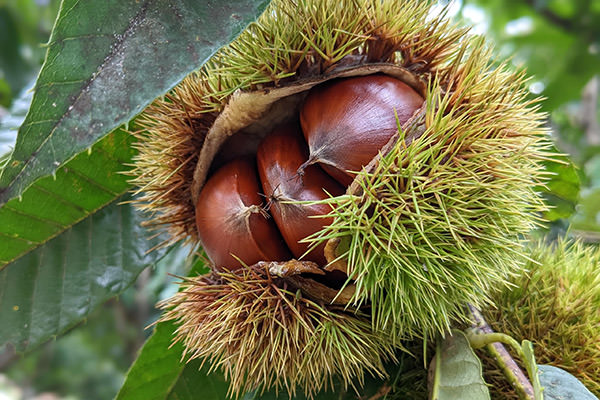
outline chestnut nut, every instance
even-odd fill
[[[267,136],[259,146],[257,153],[257,162],[259,174],[265,194],[271,203],[270,211],[288,246],[296,258],[302,257],[309,248],[309,243],[299,242],[303,239],[321,230],[323,226],[331,224],[332,218],[325,218],[317,217],[329,214],[332,210],[329,205],[323,204],[310,205],[295,203],[287,203],[287,201],[316,201],[326,199],[328,195],[337,196],[344,192],[344,188],[330,177],[320,168],[316,165],[307,166],[300,174],[297,169],[308,159],[308,149],[298,128],[292,125],[288,125],[275,130],[271,135]],[[302,258],[306,260],[313,261],[321,265],[327,264],[324,254],[325,243],[321,243]]]
[[[243,264],[250,265],[260,261],[287,261],[293,256],[325,266],[324,243],[307,252],[309,244],[301,241],[332,223],[332,218],[323,217],[332,211],[327,204],[307,205],[288,201],[317,201],[342,194],[355,177],[355,173],[370,162],[397,131],[423,104],[424,98],[401,80],[385,75],[370,75],[329,81],[311,89],[299,112],[301,131],[297,123],[280,126],[264,138],[257,149],[256,160],[260,184],[253,159],[248,158],[236,159],[226,164],[210,177],[200,193],[196,206],[196,221],[200,240],[208,256],[217,268],[238,269]]]
[[[354,178],[356,172],[369,163],[394,134],[398,133],[398,124],[403,125],[423,103],[423,99],[416,91],[400,80],[386,75],[371,75],[330,81],[311,89],[300,112],[300,120],[303,132],[310,150],[309,164],[318,162],[325,171],[345,186],[349,185]]]
[[[260,188],[254,163],[251,159],[241,158],[230,162],[219,169],[206,183],[198,198],[196,210],[196,223],[202,245],[208,256],[217,268],[237,269],[242,266],[239,259],[248,266],[262,260],[283,261],[292,258],[273,221],[262,207],[263,199],[259,194]]]

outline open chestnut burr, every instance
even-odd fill
[[[185,361],[197,359],[226,375],[233,397],[270,390],[313,398],[316,393],[340,381],[340,393],[362,384],[367,374],[385,379],[387,361],[393,362],[405,340],[422,337],[430,341],[448,334],[451,327],[470,320],[464,304],[483,306],[493,301],[491,295],[521,269],[528,255],[523,240],[546,211],[537,191],[548,175],[543,165],[551,156],[542,114],[531,97],[524,73],[493,57],[491,46],[431,10],[431,2],[370,0],[336,1],[270,1],[269,9],[234,41],[152,106],[140,117],[134,182],[144,193],[136,202],[141,209],[152,211],[148,226],[168,232],[166,245],[181,242],[194,246],[203,245],[211,261],[203,275],[185,277],[177,294],[162,304],[164,321],[174,322],[174,343],[183,343]],[[250,170],[257,169],[260,143],[267,147],[269,134],[291,122],[304,141],[305,157],[288,166],[291,144],[280,144],[277,151],[266,151],[264,168],[276,174],[270,188],[256,175],[253,191],[252,218],[265,215],[288,253],[281,261],[259,252],[251,260],[230,244],[270,245],[271,239],[257,239],[254,225],[229,222],[226,197],[199,203],[222,168],[239,157],[248,157]],[[322,195],[324,185],[309,181],[313,167],[340,183],[343,194],[306,203],[300,190],[303,186]],[[278,227],[276,208],[327,205],[332,213],[314,218],[285,210],[284,216],[293,218]],[[322,260],[320,249],[295,251],[316,228],[310,244],[325,243]],[[221,218],[206,235],[197,214]],[[233,199],[240,196],[232,182],[220,186]],[[249,237],[231,233],[231,226],[246,227]],[[275,161],[285,164],[284,170],[273,167]],[[290,242],[286,229],[297,235]],[[245,215],[239,205],[234,213]]]
[[[283,261],[291,258],[288,249],[295,258],[314,262],[323,268],[327,263],[324,253],[325,242],[313,247],[304,240],[331,223],[334,218],[326,216],[332,211],[328,204],[306,204],[342,194],[355,176],[354,172],[366,165],[423,103],[423,99],[415,90],[396,78],[380,74],[334,80],[317,86],[310,90],[299,112],[300,125],[296,120],[279,126],[262,140],[256,153],[260,184],[255,176],[253,163],[248,159],[236,159],[222,166],[207,182],[200,194],[196,208],[196,220],[200,239],[209,257],[216,266],[237,269],[243,264],[250,265],[259,261]],[[264,200],[268,201],[268,207],[261,206]]]

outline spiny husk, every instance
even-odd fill
[[[506,333],[520,341],[526,339],[534,343],[535,354],[538,364],[550,364],[566,370],[581,380],[587,388],[600,397],[600,249],[577,242],[570,242],[563,239],[552,245],[537,243],[531,247],[531,260],[527,264],[527,271],[511,279],[514,287],[506,288],[494,297],[495,308],[488,309],[485,313],[495,331]],[[502,387],[501,382],[490,382],[495,387]]]
[[[352,0],[337,2],[326,0],[274,1],[258,21],[165,97],[157,100],[141,117],[134,181],[142,193],[138,205],[154,215],[147,225],[168,230],[171,238],[165,245],[182,239],[197,244],[191,188],[199,153],[209,129],[236,92],[265,91],[310,79],[319,79],[342,68],[369,63],[397,64],[427,85],[426,105],[421,115],[387,147],[380,160],[362,172],[347,195],[328,200],[334,207],[335,222],[311,240],[342,240],[338,251],[357,287],[352,304],[370,308],[370,332],[363,317],[350,319],[344,310],[321,304],[313,310],[314,326],[287,318],[285,324],[264,325],[268,339],[253,345],[254,335],[233,336],[233,332],[248,332],[233,301],[226,303],[212,286],[238,290],[238,298],[277,299],[270,285],[250,283],[225,275],[199,278],[177,297],[166,317],[181,320],[178,339],[186,344],[189,357],[206,356],[213,365],[222,367],[230,376],[234,393],[262,384],[293,390],[296,384],[312,394],[336,372],[347,382],[352,375],[360,376],[361,363],[350,360],[346,367],[325,347],[300,347],[286,355],[279,342],[291,347],[311,338],[309,332],[327,327],[330,333],[315,336],[328,337],[342,355],[338,332],[346,332],[353,341],[354,358],[371,352],[373,366],[391,344],[413,336],[428,337],[446,333],[453,320],[465,319],[464,303],[481,306],[489,301],[489,290],[503,286],[522,265],[525,254],[519,243],[520,236],[531,229],[542,206],[533,188],[544,176],[539,163],[545,156],[546,136],[536,104],[528,100],[523,73],[512,72],[507,64],[496,63],[484,41],[451,24],[442,16],[430,16],[428,2],[409,1]],[[254,315],[275,315],[271,309],[284,301],[252,301]],[[183,299],[193,295],[199,289],[203,306],[186,317],[195,302]]]
[[[135,158],[132,183],[139,187],[137,205],[153,217],[145,224],[154,228],[167,230],[171,237],[165,245],[182,240],[197,244],[198,239],[194,221],[194,205],[190,195],[194,169],[198,159],[198,154],[210,126],[236,90],[248,91],[286,85],[306,78],[320,75],[349,64],[380,63],[391,63],[404,67],[425,79],[433,74],[446,73],[455,67],[453,63],[460,48],[466,46],[460,42],[467,29],[458,29],[442,17],[429,17],[429,4],[418,1],[394,1],[356,0],[337,2],[326,0],[304,0],[292,1],[274,0],[257,22],[252,24],[232,43],[218,52],[202,69],[188,77],[169,94],[155,101],[136,122],[141,128],[135,133],[140,139],[137,145],[139,153]]]
[[[547,142],[541,124],[541,115],[527,98],[522,74],[510,72],[504,63],[492,69],[488,64],[490,57],[482,42],[477,40],[470,53],[464,56],[461,65],[446,75],[440,74],[429,85],[424,132],[415,137],[401,132],[394,147],[381,158],[372,172],[363,171],[355,183],[361,185],[358,194],[342,196],[327,200],[334,208],[335,221],[312,239],[342,238],[340,257],[348,260],[348,271],[356,286],[355,304],[372,303],[375,326],[393,331],[401,338],[447,332],[452,321],[464,319],[466,303],[482,306],[489,301],[488,293],[505,284],[511,276],[522,268],[526,255],[518,237],[532,230],[536,222],[536,213],[545,209],[533,188],[544,177],[539,161],[546,157]]]
[[[365,371],[380,377],[385,376],[383,362],[394,359],[394,347],[385,335],[372,331],[369,316],[337,306],[319,304],[290,289],[283,280],[272,275],[260,264],[234,272],[214,272],[210,275],[184,279],[181,292],[160,306],[166,311],[161,320],[175,320],[178,324],[175,341],[181,341],[185,347],[184,356],[186,360],[201,358],[210,363],[213,368],[221,368],[229,380],[232,394],[239,395],[254,389],[285,388],[292,396],[295,392],[296,386],[300,386],[308,397],[324,388],[331,387],[333,376],[340,377],[344,387],[362,385]]]

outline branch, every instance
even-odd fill
[[[557,26],[567,31],[571,31],[576,30],[577,26],[572,20],[565,18],[559,16],[548,9],[540,7],[537,3],[540,3],[535,0],[526,0],[525,2],[535,11],[543,16],[552,23]]]
[[[491,356],[495,359],[503,373],[517,393],[521,400],[535,400],[533,387],[528,379],[507,350],[502,343],[496,342],[495,343],[487,344],[486,347]],[[469,304],[470,311],[475,322],[473,326],[485,334],[494,334],[494,332],[481,313],[477,308]],[[505,335],[500,334],[499,339],[502,339]]]

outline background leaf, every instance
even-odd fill
[[[430,391],[432,395],[432,400],[453,400],[457,399],[466,400],[489,400],[490,396],[489,391],[482,377],[482,367],[479,359],[473,351],[466,337],[463,332],[456,330],[452,330],[452,335],[448,335],[442,342],[440,351],[435,354],[436,361],[431,363],[431,368],[433,368],[433,382],[431,382]],[[440,368],[434,368],[437,364]]]
[[[544,400],[598,400],[577,378],[565,371],[556,367],[548,365],[538,365],[540,382],[544,389]]]
[[[156,97],[166,92],[233,38],[265,8],[267,2],[263,0],[242,0],[227,2],[212,0],[201,2],[186,0],[123,2],[119,0],[64,0],[49,42],[46,60],[38,79],[31,108],[19,132],[16,145],[10,160],[0,177],[0,205],[18,196],[37,179],[53,173],[63,163],[89,147],[102,137],[141,111]]]
[[[3,117],[0,121],[0,158],[5,156],[8,158],[10,152],[14,147],[17,135],[17,130],[24,120],[27,112],[30,106],[33,94],[31,90],[25,89],[13,102],[8,114]],[[33,80],[26,88],[32,88],[35,82]],[[0,162],[0,170],[2,167],[2,162]]]
[[[120,205],[114,203],[48,243],[9,265],[0,272],[0,313],[2,320],[0,327],[0,346],[10,342],[19,351],[28,350],[66,330],[82,319],[98,305],[126,289],[136,278],[141,271],[162,256],[164,250],[146,253],[159,242],[160,238],[149,239],[148,234],[140,225],[142,216],[128,204]]]

